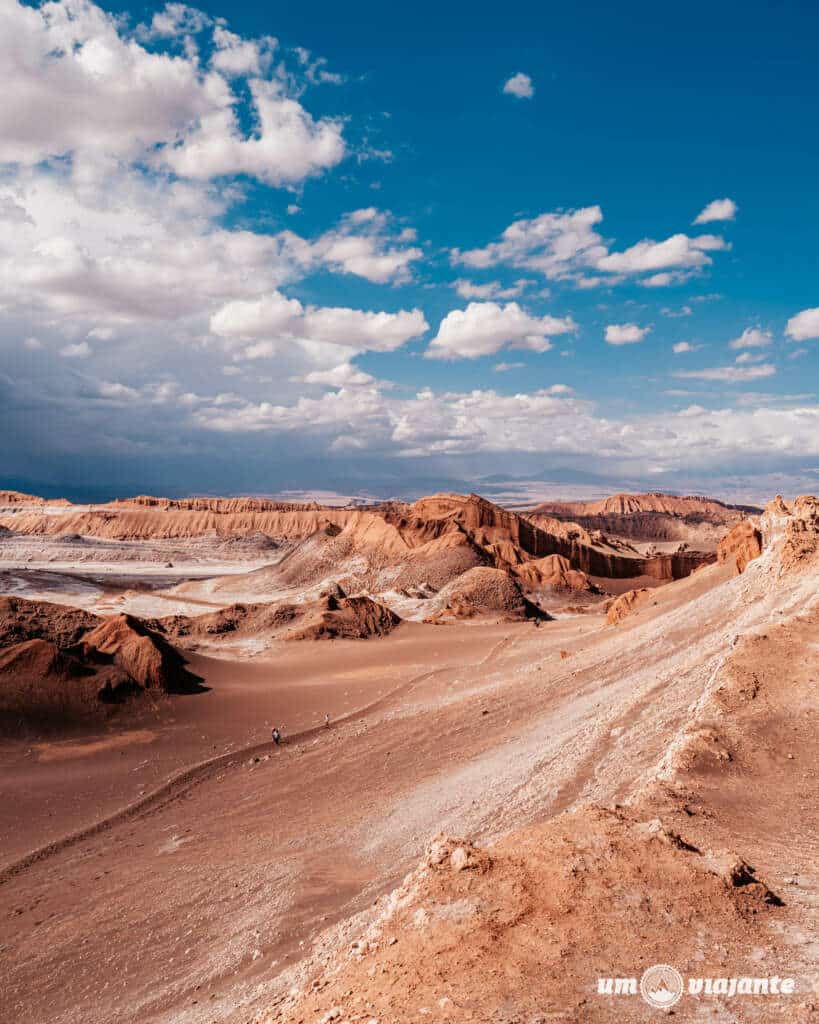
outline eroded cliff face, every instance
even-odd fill
[[[537,560],[555,555],[567,558],[573,568],[592,576],[616,579],[625,579],[646,576],[659,580],[679,579],[687,575],[700,565],[713,561],[716,556],[707,552],[681,552],[648,557],[630,556],[604,550],[586,541],[581,533],[560,536],[542,529],[525,517],[501,508],[473,494],[468,496],[442,494],[422,499],[410,506],[393,506],[383,514],[404,536],[412,536],[418,544],[454,531],[461,532],[491,557],[496,567],[513,570],[532,559]]]
[[[760,509],[749,506],[735,506],[702,496],[677,496],[654,492],[641,494],[621,493],[596,501],[562,502],[546,502],[536,507],[533,512],[549,514],[559,518],[584,515],[631,515],[643,513],[665,514],[684,516],[707,516],[722,518],[760,512]]]
[[[275,511],[282,512],[321,511],[322,506],[315,502],[296,503],[292,502],[281,502],[266,498],[252,497],[196,497],[176,499],[146,495],[140,495],[132,498],[120,499],[110,503],[111,507],[136,508],[154,508],[164,510],[210,511],[220,514]]]
[[[530,512],[531,517],[550,516],[560,520],[571,520],[590,531],[598,531],[639,541],[682,542],[714,551],[723,534],[747,516],[761,511],[751,507],[727,505],[715,500],[696,496],[680,497],[650,493],[646,494],[619,494],[595,502],[555,502],[542,504]]]
[[[472,552],[461,570],[476,564],[487,564],[513,572],[530,561],[559,556],[568,560],[572,569],[599,578],[626,579],[647,576],[661,581],[681,578],[715,556],[706,552],[689,551],[645,557],[625,553],[573,524],[547,529],[519,514],[504,509],[476,495],[437,494],[411,504],[389,503],[367,509],[340,509],[306,505],[288,505],[255,498],[174,500],[144,496],[90,509],[69,509],[54,516],[30,509],[0,517],[0,526],[25,536],[78,536],[120,541],[158,541],[213,537],[220,540],[253,536],[266,537],[276,542],[302,541],[328,531],[353,552],[360,551],[381,564],[390,559],[400,561],[412,554],[428,560],[441,556],[450,559],[457,548]]]
[[[288,511],[262,511],[242,510],[227,512],[158,506],[142,507],[125,503],[76,512],[68,511],[58,516],[45,515],[35,512],[22,512],[0,518],[0,524],[19,534],[33,536],[55,536],[72,534],[118,541],[141,541],[183,539],[211,536],[219,538],[263,534],[276,540],[303,539],[328,526],[343,527],[355,512],[331,509]]]
[[[761,555],[762,551],[762,532],[750,522],[746,520],[734,527],[720,542],[718,549],[718,562],[731,562],[734,566],[736,574],[742,574],[749,562]]]

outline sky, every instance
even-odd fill
[[[819,478],[819,99],[819,6],[810,3],[686,4],[521,3],[507,9],[472,3],[389,5],[371,2],[145,4],[0,1],[0,486],[93,501],[131,493],[323,495],[340,498],[409,498],[437,490],[474,490],[508,503],[636,490],[706,493],[736,502],[818,491]]]

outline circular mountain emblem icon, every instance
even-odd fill
[[[643,998],[648,1004],[656,1008],[663,1009],[670,1008],[678,1002],[683,992],[683,979],[676,969],[668,965],[658,964],[648,968],[643,974],[640,981],[640,991]]]

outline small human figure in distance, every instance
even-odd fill
[[[324,717],[324,723],[326,728],[330,728],[330,714],[326,713]]]
[[[278,727],[274,727],[271,734],[273,742],[278,746],[281,744],[281,733]]]

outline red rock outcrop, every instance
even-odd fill
[[[64,728],[95,715],[107,705],[118,703],[138,690],[137,684],[123,671],[112,665],[96,663],[90,659],[61,650],[53,643],[43,639],[31,639],[0,649],[0,731],[14,733],[32,726],[41,726],[51,729]]]
[[[210,535],[221,539],[261,534],[276,541],[295,542],[318,539],[325,552],[316,551],[320,561],[326,554],[331,561],[363,554],[373,572],[395,566],[396,586],[416,585],[429,580],[430,571],[437,576],[432,585],[439,587],[470,567],[486,563],[506,570],[556,554],[568,559],[572,568],[592,576],[621,579],[648,576],[662,581],[680,578],[714,556],[692,550],[644,558],[617,551],[614,547],[596,541],[573,523],[552,534],[528,519],[474,495],[438,494],[410,504],[390,503],[368,509],[337,509],[306,506],[267,509],[263,499],[191,499],[185,502],[151,498],[144,498],[58,515],[45,515],[32,510],[0,519],[0,524],[22,535],[76,535],[128,541],[180,539]]]
[[[602,531],[608,534],[640,541],[680,541],[708,550],[715,550],[719,540],[726,530],[741,521],[749,513],[756,513],[761,510],[746,506],[732,506],[712,499],[695,496],[680,497],[655,493],[642,494],[618,494],[598,501],[580,502],[549,502],[538,506],[528,514],[536,519],[544,515],[563,520],[571,520],[590,531]]]
[[[86,658],[93,659],[99,655],[107,656],[134,681],[144,689],[155,689],[170,693],[189,692],[197,688],[199,680],[185,669],[183,657],[160,635],[133,616],[123,614],[105,619],[94,629],[85,634],[81,642],[82,651]]]
[[[262,1022],[376,1020],[389,1024],[407,1021],[407,1007],[426,1007],[430,1021],[541,1021],[546,1007],[561,1008],[551,1013],[555,1020],[612,1022],[647,1018],[631,1000],[596,994],[589,980],[604,974],[637,973],[648,964],[674,962],[681,970],[703,964],[701,936],[747,954],[762,941],[779,901],[748,865],[727,851],[700,850],[658,820],[644,821],[631,812],[591,806],[506,835],[486,850],[464,839],[438,835],[417,868],[360,923],[356,939],[316,957],[297,986],[284,996]]]
[[[782,558],[783,569],[787,571],[801,567],[816,560],[819,553],[819,500],[813,496],[802,496],[795,499],[791,509],[791,516],[786,524]]]
[[[298,603],[240,603],[200,616],[175,616],[153,621],[150,625],[179,642],[189,638],[253,638],[294,640],[307,639],[365,639],[389,634],[401,621],[399,616],[383,605],[365,596],[347,597],[340,587],[333,587],[317,600]]]
[[[529,585],[540,587],[547,586],[556,590],[593,592],[597,590],[584,572],[572,568],[568,559],[561,555],[550,555],[543,558],[526,562],[515,568],[515,574]]]
[[[49,641],[62,649],[70,647],[78,643],[82,636],[102,621],[98,616],[80,609],[43,601],[34,601],[12,596],[0,597],[0,647],[36,639]]]
[[[488,567],[476,567],[464,573],[445,587],[437,594],[432,603],[434,610],[428,621],[440,621],[446,618],[464,619],[479,616],[499,616],[504,619],[517,619],[528,618],[546,620],[552,617],[532,602],[526,599],[517,580],[504,570]]]
[[[593,576],[618,579],[647,576],[660,580],[683,578],[699,565],[715,559],[713,554],[698,552],[682,552],[645,558],[630,556],[599,549],[577,536],[557,536],[541,529],[528,519],[491,503],[473,494],[468,496],[441,494],[422,499],[409,506],[394,505],[379,511],[387,521],[393,523],[402,535],[428,539],[459,530],[485,553],[496,567],[512,569],[527,561],[541,559],[550,555],[560,555],[568,559],[572,567]]]
[[[628,591],[607,604],[607,624],[614,625],[632,613],[651,598],[653,591],[647,587]]]
[[[729,562],[733,564],[737,575],[741,574],[745,569],[748,563],[762,554],[762,535],[760,530],[749,521],[745,520],[733,528],[720,542],[718,549],[718,559],[720,563]]]
[[[195,497],[175,499],[145,495],[140,495],[132,498],[120,499],[110,503],[107,507],[120,508],[147,508],[163,510],[210,511],[219,514],[254,513],[274,511],[285,512],[322,511],[322,506],[315,502],[283,502],[260,497]]]
[[[106,619],[72,607],[14,597],[0,598],[0,713],[4,727],[16,727],[22,722],[48,722],[56,728],[99,711],[102,705],[115,704],[144,690],[178,693],[198,691],[200,680],[184,668],[184,659],[161,635],[130,615]]]

